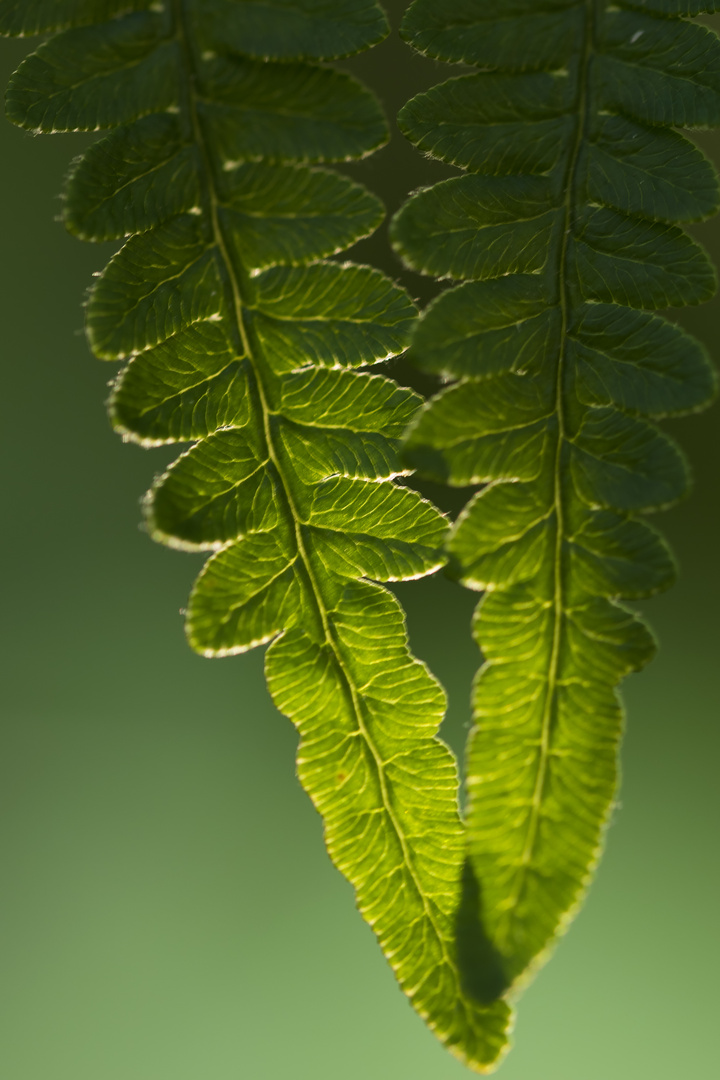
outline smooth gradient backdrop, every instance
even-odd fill
[[[72,240],[55,220],[62,177],[84,137],[33,137],[0,122],[0,347],[2,355],[2,750],[0,754],[0,1077],[10,1080],[458,1080],[466,1074],[415,1017],[353,904],[352,892],[325,856],[319,819],[294,777],[295,731],[272,707],[264,686],[261,651],[219,662],[193,656],[184,640],[181,611],[201,559],[158,547],[141,531],[138,498],[174,453],[125,445],[110,431],[103,405],[115,368],[92,359],[82,335],[82,294],[111,251]],[[718,1057],[718,753],[720,748],[718,516],[718,409],[665,426],[680,438],[694,465],[696,484],[691,500],[661,517],[683,567],[675,590],[644,605],[663,644],[650,670],[626,683],[628,734],[623,753],[623,785],[606,856],[586,907],[521,1003],[514,1049],[499,1073],[503,1080],[708,1080]],[[401,586],[414,648],[448,687],[451,701],[446,735],[458,749],[469,723],[468,690],[479,659],[467,631],[475,596],[440,578]],[[438,81],[444,71],[393,40],[352,64],[383,96],[391,116],[411,91]],[[396,133],[391,146],[354,170],[395,209],[408,190],[448,172],[421,159]],[[383,233],[358,249],[424,298],[432,291],[388,256]],[[720,305],[680,316],[710,347],[717,346]],[[0,42],[2,82],[27,50],[23,43]],[[720,221],[699,232],[720,259]],[[702,142],[720,160],[720,136]]]

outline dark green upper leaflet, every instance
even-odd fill
[[[361,187],[319,163],[361,158],[387,141],[387,124],[376,99],[353,78],[319,61],[349,55],[382,40],[389,28],[380,6],[365,0],[0,0],[0,31],[16,35],[55,32],[19,67],[7,96],[10,120],[35,132],[104,131],[71,170],[63,209],[68,229],[82,239],[124,242],[91,291],[87,312],[89,342],[98,358],[124,362],[109,405],[116,430],[143,445],[190,444],[149,492],[144,508],[152,537],[172,546],[211,553],[190,597],[186,628],[191,646],[206,656],[224,656],[267,643],[267,677],[274,701],[300,728],[299,777],[323,817],[330,856],[356,889],[357,902],[416,1009],[456,1054],[472,1063],[491,1063],[504,1045],[509,1007],[478,1004],[460,984],[454,940],[465,852],[455,760],[436,734],[445,707],[442,689],[407,649],[403,615],[392,595],[375,583],[427,575],[442,564],[447,522],[428,502],[393,480],[407,471],[398,458],[400,437],[421,403],[415,394],[366,369],[405,349],[416,312],[407,295],[375,270],[330,258],[375,229],[384,217],[381,203]]]
[[[415,194],[395,218],[392,231],[396,249],[412,269],[456,282],[427,309],[414,334],[411,354],[420,367],[450,382],[413,422],[406,441],[407,462],[429,478],[459,486],[480,485],[456,523],[448,545],[452,571],[466,586],[485,592],[475,618],[475,636],[485,658],[474,692],[476,724],[468,747],[468,844],[481,899],[484,929],[512,992],[523,985],[574,914],[598,858],[616,787],[616,759],[623,718],[615,685],[653,656],[654,642],[644,623],[620,602],[647,596],[671,584],[675,568],[668,547],[643,515],[671,504],[687,491],[687,467],[675,444],[656,428],[655,418],[701,409],[713,396],[715,380],[703,348],[671,322],[649,313],[654,309],[704,302],[715,292],[715,273],[704,251],[677,223],[700,220],[716,211],[720,199],[715,171],[697,148],[673,127],[703,127],[720,123],[720,43],[714,33],[681,17],[718,9],[718,4],[687,0],[503,0],[415,0],[401,31],[409,44],[434,59],[474,65],[481,71],[456,77],[412,99],[400,113],[400,128],[422,152],[467,171]]]

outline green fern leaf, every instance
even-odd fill
[[[421,368],[450,382],[418,417],[407,436],[407,461],[428,477],[456,486],[483,485],[467,504],[448,542],[452,571],[467,587],[484,591],[473,630],[485,660],[473,692],[476,724],[468,746],[468,844],[481,895],[483,924],[510,983],[521,986],[574,914],[598,859],[616,787],[616,759],[623,721],[616,683],[649,661],[655,644],[644,624],[620,602],[650,595],[673,581],[673,559],[659,534],[639,515],[671,504],[687,490],[687,468],[677,448],[650,421],[703,407],[714,393],[714,377],[703,348],[678,328],[648,310],[706,301],[715,291],[715,274],[703,250],[676,224],[708,217],[720,203],[716,173],[698,149],[672,127],[720,124],[720,43],[713,32],[680,18],[719,6],[690,0],[542,0],[457,0],[451,5],[415,0],[404,19],[405,40],[429,56],[485,69],[450,80],[411,100],[400,113],[400,128],[424,153],[468,171],[414,195],[393,222],[394,245],[412,270],[459,282],[430,304],[413,337],[412,354]]]
[[[9,34],[58,31],[19,67],[7,95],[8,116],[32,132],[105,131],[72,168],[65,197],[65,222],[73,234],[90,241],[124,240],[90,294],[86,326],[93,351],[101,360],[126,361],[110,400],[115,429],[142,445],[191,444],[153,486],[144,503],[151,536],[173,547],[212,553],[191,594],[186,627],[192,648],[209,657],[235,654],[267,642],[267,678],[275,702],[300,728],[299,776],[321,814],[331,857],[354,886],[359,905],[418,1012],[459,1056],[479,1068],[496,1059],[505,1041],[509,1007],[472,992],[472,972],[455,947],[456,931],[481,950],[458,808],[456,763],[436,734],[445,707],[442,689],[408,651],[402,613],[390,594],[373,582],[416,578],[441,566],[446,520],[416,493],[394,481],[407,471],[399,459],[400,437],[421,403],[415,394],[365,369],[405,349],[416,311],[405,293],[372,268],[326,260],[377,228],[383,214],[377,199],[346,178],[316,165],[368,155],[387,139],[386,123],[374,97],[349,75],[311,61],[345,56],[379,41],[388,31],[384,14],[372,0],[212,0],[173,0],[166,5],[116,0],[0,2],[0,28]]]

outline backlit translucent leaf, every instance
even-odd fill
[[[499,14],[495,0],[455,0],[451,8],[438,4],[436,0],[416,0],[407,11],[401,32],[406,40],[421,52],[436,59],[512,70],[529,70],[560,67],[571,57],[582,16],[575,0],[545,0],[529,5],[526,0],[505,0]]]
[[[703,13],[713,13],[720,10],[720,3],[716,0],[620,0],[620,7],[629,8],[658,14],[684,16],[693,16]]]
[[[201,201],[197,174],[199,165],[196,148],[182,138],[179,120],[174,113],[149,115],[130,125],[118,128],[93,145],[74,166],[65,201],[65,223],[75,235],[88,240],[107,240],[145,231],[179,214],[192,210]]]
[[[399,111],[398,122],[403,133],[423,151],[439,159],[469,170],[498,175],[517,173],[544,173],[557,163],[564,133],[572,122],[567,79],[554,74],[534,73],[520,77],[493,73],[464,76],[451,80],[413,98]]]
[[[148,11],[116,20],[101,27],[91,26],[68,30],[51,38],[24,62],[14,76],[7,95],[7,111],[10,119],[21,126],[43,132],[94,130],[112,127],[150,113],[160,113],[177,105],[180,93],[177,48],[167,16]]]
[[[401,110],[400,126],[421,151],[469,171],[413,195],[391,225],[395,247],[411,268],[460,282],[430,304],[415,331],[410,355],[419,366],[450,381],[410,425],[405,460],[432,479],[459,486],[480,485],[461,514],[448,543],[450,574],[483,593],[473,628],[484,659],[474,690],[476,727],[470,737],[467,762],[469,853],[477,885],[476,907],[489,945],[476,961],[498,998],[523,985],[575,912],[598,859],[616,787],[616,760],[623,719],[616,684],[651,658],[654,644],[644,624],[621,604],[667,588],[674,576],[672,557],[658,533],[638,516],[682,498],[689,478],[681,452],[647,418],[696,410],[711,398],[716,383],[703,348],[673,324],[648,310],[703,302],[715,292],[715,274],[704,251],[676,223],[701,219],[719,206],[717,177],[705,157],[673,127],[720,123],[720,46],[714,32],[674,17],[716,10],[717,4],[686,0],[623,0],[617,5],[557,0],[459,0],[451,5],[415,0],[404,19],[403,35],[414,47],[433,57],[473,64],[479,69],[417,96]]]
[[[198,13],[202,22],[202,31],[206,41],[221,50],[229,47],[254,57],[286,60],[293,59],[327,59],[350,55],[378,43],[387,35],[389,28],[386,18],[374,0],[242,0],[241,14],[237,12],[238,0],[204,0]]]
[[[492,178],[475,174],[451,179],[419,193],[404,208],[394,235],[397,247],[408,265],[417,270],[440,277],[482,279],[512,273],[534,273],[542,268],[556,215],[555,210],[560,197],[544,177],[524,177]]]
[[[110,414],[118,432],[142,445],[190,444],[153,484],[143,503],[147,532],[165,545],[209,554],[191,595],[185,624],[191,647],[205,656],[228,656],[268,643],[267,678],[275,701],[300,729],[299,776],[322,816],[330,855],[355,888],[358,903],[416,1011],[459,1058],[481,1071],[498,1059],[506,1042],[510,1007],[495,997],[506,975],[477,961],[489,948],[474,902],[477,888],[459,812],[457,762],[436,735],[444,710],[444,693],[426,669],[408,653],[403,615],[394,598],[377,583],[424,576],[443,564],[447,522],[433,506],[396,479],[410,471],[399,455],[402,434],[419,410],[420,398],[381,375],[363,371],[405,350],[417,312],[405,292],[372,268],[329,259],[376,229],[384,213],[378,200],[356,183],[317,164],[363,157],[387,141],[387,124],[376,98],[354,78],[321,62],[379,42],[388,30],[385,15],[373,0],[197,0],[164,4],[78,2],[0,2],[0,26],[10,33],[59,30],[20,66],[7,96],[12,120],[33,131],[105,131],[72,167],[63,203],[67,228],[84,239],[122,242],[89,294],[87,335],[98,358],[125,362],[111,393]],[[487,210],[508,219],[500,199]]]
[[[249,420],[249,373],[247,360],[238,357],[218,322],[204,320],[133,358],[117,380],[109,403],[114,426],[127,437],[146,445],[196,440],[224,427],[245,427]]]
[[[146,10],[152,6],[154,0],[0,0],[0,35],[31,35],[99,22],[134,11]]]
[[[365,156],[387,141],[387,125],[377,99],[351,76],[328,67],[291,63],[278,66],[238,57],[212,56],[198,63],[199,95],[196,114],[208,133],[208,151],[227,165],[234,161],[255,160],[312,162],[345,160]],[[278,75],[282,76],[282,91],[278,92]]]
[[[574,241],[577,277],[582,294],[587,298],[640,308],[659,308],[704,302],[711,298],[716,288],[716,276],[704,250],[678,227],[634,219],[609,209],[592,209],[578,217]]]
[[[598,116],[595,138],[587,146],[588,197],[603,204],[655,219],[670,221],[696,220],[714,212],[718,204],[718,187],[716,174],[712,166],[698,149],[674,131],[660,128],[647,128],[618,115]]]
[[[642,121],[691,127],[720,124],[720,42],[713,31],[696,24],[659,19],[634,12],[609,9],[599,21],[597,87],[600,104],[613,111],[622,110]]]

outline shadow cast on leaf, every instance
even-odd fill
[[[456,915],[456,958],[463,990],[481,1005],[488,1005],[499,999],[511,984],[505,970],[504,959],[487,935],[483,924],[481,886],[472,867],[470,859],[466,857],[462,870],[460,900]]]

